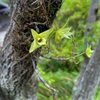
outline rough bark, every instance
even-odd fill
[[[93,26],[92,25],[96,22],[97,18],[97,14],[98,10],[99,0],[92,0],[90,6],[90,8],[88,14],[87,21],[87,25],[85,35],[85,37],[91,37],[92,39],[93,35]],[[79,75],[73,89],[73,95],[77,90],[76,89],[78,88],[81,83],[81,80],[83,76],[85,71],[86,71],[87,65],[89,61],[89,59],[85,54],[84,56],[84,61],[82,65],[82,67],[79,73]],[[92,43],[92,41],[87,41],[87,39],[85,39],[85,45],[87,45],[87,42],[90,46]]]
[[[75,93],[74,92],[73,100],[92,100],[93,97],[95,93],[99,83],[100,79],[100,38],[97,44],[96,48],[93,55],[90,60],[87,66],[83,76],[82,77],[81,82],[80,80],[80,84],[77,89]]]
[[[31,28],[34,29],[39,32],[39,33],[48,29],[49,29],[55,17],[57,10],[60,8],[62,0],[39,0],[41,1],[35,0],[16,0],[16,2],[13,7],[14,8],[12,12],[11,23],[9,30],[6,36],[5,37],[4,41],[1,55],[0,68],[0,100],[36,100],[36,95],[38,83],[36,76],[35,74],[34,76],[34,71],[32,68],[32,63],[30,59],[30,55],[28,51],[31,43],[33,41],[30,30]],[[32,55],[35,63],[37,64],[38,57],[40,56],[40,48],[34,51]]]
[[[89,37],[93,38],[93,32],[94,28],[93,30],[93,24],[97,21],[97,17],[99,4],[99,0],[92,0],[90,6],[89,13],[88,11],[87,24],[86,31],[84,35],[85,39],[86,37],[85,41],[85,45],[88,45],[86,44],[91,45],[92,45],[92,39],[90,40],[86,39]],[[82,65],[86,67],[89,61],[89,57],[88,59],[86,55],[84,58],[84,64]]]
[[[85,35],[84,37],[86,37],[85,41],[85,45],[88,45],[86,44],[91,45],[92,45],[92,40],[87,40],[88,36],[89,37],[93,38],[93,25],[96,21],[97,20],[97,16],[99,4],[99,0],[92,0],[90,6],[90,8],[88,14],[87,21],[87,25]],[[86,56],[84,58],[84,62],[83,66],[86,67],[89,61],[89,57],[88,59],[87,56],[83,55]]]

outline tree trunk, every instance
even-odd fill
[[[95,93],[99,83],[100,79],[100,38],[99,40],[93,55],[90,60],[87,66],[83,76],[82,77],[81,82],[80,80],[80,84],[74,94],[76,95],[73,96],[73,100],[92,100],[93,97]]]
[[[90,6],[89,13],[88,11],[87,25],[85,35],[85,37],[91,37],[92,39],[93,35],[93,29],[92,25],[96,22],[97,18],[97,14],[98,10],[99,0],[92,0]],[[81,80],[83,76],[85,71],[86,71],[87,65],[89,61],[89,59],[85,54],[84,56],[84,64],[83,62],[82,67],[79,73],[79,75],[73,89],[73,95],[76,93],[77,89],[79,86],[81,82]],[[92,41],[87,41],[89,40],[85,39],[85,43],[83,44],[87,45],[87,44],[91,45],[92,43]]]
[[[32,63],[30,57],[29,50],[28,52],[31,43],[33,40],[31,34],[30,29],[33,29],[40,33],[50,28],[51,25],[55,17],[57,10],[60,8],[62,0],[20,0],[16,0],[16,2],[12,8],[14,8],[12,12],[11,20],[11,24],[8,32],[5,37],[3,45],[2,50],[0,61],[0,100],[36,100],[36,95],[38,83],[38,81],[35,74],[33,73],[34,71],[32,68]],[[35,64],[37,64],[37,61],[40,55],[40,48],[31,53],[34,60]]]
[[[89,13],[88,11],[87,25],[85,35],[85,37],[91,37],[92,39],[93,35],[93,29],[92,25],[96,22],[97,18],[97,14],[98,10],[99,0],[92,0],[90,6]],[[79,99],[80,98],[76,99],[76,95],[77,96],[79,92],[77,94],[78,89],[79,91],[79,86],[82,86],[81,82],[87,69],[88,65],[90,59],[86,57],[88,56],[84,55],[84,62],[81,69],[78,77],[73,89],[73,100],[83,100],[83,99]],[[86,46],[88,42],[89,45],[93,44],[92,43],[92,41],[88,41],[86,38],[85,43]],[[86,99],[87,100],[91,100],[91,99],[85,98],[84,99],[85,100]],[[84,88],[88,87],[88,83],[86,87],[82,87]],[[84,96],[85,97],[85,94],[83,94]]]

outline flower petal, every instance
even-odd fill
[[[70,38],[69,35],[70,37],[73,33],[74,32],[70,32],[71,28],[66,28],[62,29],[62,28],[58,30],[57,29],[55,36],[55,42],[58,43],[64,38],[70,39]]]
[[[93,50],[91,50],[91,46],[92,45],[88,46],[85,52],[87,57],[90,58],[93,52]]]
[[[36,30],[31,29],[31,32],[34,39],[38,37],[39,34],[35,31]]]
[[[47,39],[50,35],[51,34],[53,33],[54,28],[51,28],[47,30],[39,34],[39,35],[47,40]]]
[[[29,50],[29,53],[33,52],[34,50],[40,47],[39,43],[38,45],[36,41],[33,41]]]

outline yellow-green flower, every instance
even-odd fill
[[[43,32],[39,34],[34,30],[32,28],[31,31],[32,35],[34,39],[34,41],[33,41],[29,50],[29,53],[33,52],[34,50],[42,46],[45,46],[47,43],[48,38],[53,31],[53,28],[50,28],[50,29]]]
[[[74,33],[70,32],[71,28],[65,28],[66,24],[68,24],[68,20],[61,28],[56,31],[55,38],[55,42],[58,43],[64,38],[70,39],[70,37],[68,36],[70,36]]]
[[[91,45],[89,46],[87,46],[87,48],[85,52],[87,57],[90,58],[93,52],[93,50],[91,50]]]

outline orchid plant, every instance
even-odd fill
[[[31,32],[34,39],[32,43],[31,44],[29,51],[29,53],[35,52],[33,51],[40,47],[44,47],[48,44],[48,40],[51,34],[55,34],[55,42],[58,43],[64,38],[70,39],[70,36],[73,35],[73,32],[69,32],[71,31],[71,28],[65,28],[65,27],[68,22],[68,20],[60,29],[56,30],[55,31],[56,28],[55,27],[51,27],[51,28],[41,33],[40,34],[33,29],[31,29]]]
[[[89,46],[87,46],[85,53],[88,58],[90,58],[92,54],[92,53],[95,51],[91,50],[91,45]]]

